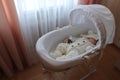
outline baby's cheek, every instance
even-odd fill
[[[90,42],[95,45],[96,45],[97,42],[98,41],[92,38],[87,39],[90,41],[88,42]]]

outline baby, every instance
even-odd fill
[[[88,34],[87,35],[83,34],[79,35],[82,36],[80,38],[72,37],[72,36],[65,40],[64,43],[59,43],[55,51],[50,53],[50,56],[55,59],[58,60],[63,60],[67,59],[72,58],[81,54],[94,47],[96,44],[98,40],[98,37],[96,33],[95,35],[92,31],[88,31]]]

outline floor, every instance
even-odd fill
[[[80,80],[80,78],[81,76],[79,75],[83,75],[87,73],[87,69],[82,69],[86,67],[83,64],[83,67],[79,66],[76,67],[71,69],[64,72],[60,72],[52,73],[51,74],[42,70],[40,62],[39,64],[36,64],[31,67],[32,68],[27,69],[24,71],[18,73],[11,79],[14,80],[65,80],[63,79],[68,80]],[[97,71],[95,72],[86,79],[87,80],[120,80],[120,71],[116,69],[114,65],[117,60],[120,60],[120,49],[114,46],[115,45],[110,45],[108,46],[107,46],[104,52],[102,60],[100,61],[97,67]],[[93,64],[95,60],[94,58],[93,62]]]

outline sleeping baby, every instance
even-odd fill
[[[98,40],[98,37],[96,33],[95,35],[92,31],[88,31],[88,34],[87,35],[83,34],[85,35],[81,34],[80,36],[82,37],[78,38],[74,38],[74,40],[72,40],[72,38],[67,40],[69,41],[66,43],[59,43],[55,51],[50,53],[50,56],[55,59],[58,60],[63,60],[72,58],[78,56],[83,53],[92,48],[95,46]],[[69,42],[71,43],[68,43]]]

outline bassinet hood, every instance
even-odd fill
[[[115,31],[115,23],[114,18],[112,14],[109,9],[102,5],[101,5],[95,4],[97,5],[81,5],[76,7],[78,8],[73,9],[70,14],[70,24],[73,25],[77,24],[84,23],[86,24],[88,20],[88,18],[86,17],[91,16],[90,19],[91,17],[93,21],[94,19],[93,23],[95,24],[95,22],[96,18],[101,21],[105,30],[106,31],[100,30],[103,32],[100,32],[107,35],[105,35],[106,37],[106,44],[109,44],[113,42],[114,35]],[[103,36],[102,34],[101,36]]]

